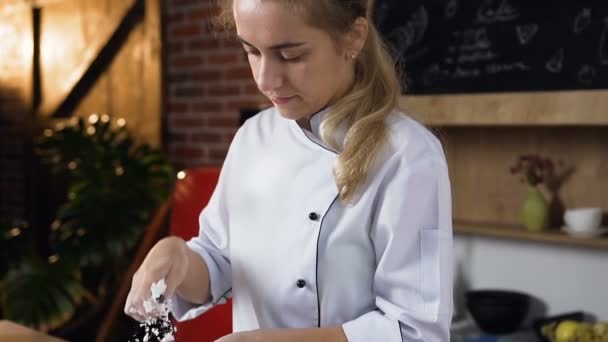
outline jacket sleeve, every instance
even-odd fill
[[[385,182],[375,210],[371,233],[376,253],[377,266],[374,278],[374,289],[376,309],[344,324],[343,329],[350,342],[378,341],[393,342],[446,342],[450,340],[449,329],[452,315],[453,281],[451,203],[451,196],[447,165],[443,156],[433,156],[408,165],[401,160],[392,171],[393,176]]]
[[[187,246],[202,257],[209,269],[211,301],[202,305],[194,304],[184,300],[175,293],[171,300],[171,309],[175,318],[179,321],[194,319],[218,304],[224,304],[231,295],[232,285],[232,278],[229,248],[229,219],[226,195],[226,185],[230,177],[232,156],[237,138],[236,135],[220,172],[219,180],[207,205],[201,212],[199,216],[199,234],[187,242]]]

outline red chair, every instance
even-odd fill
[[[207,204],[217,183],[220,171],[220,167],[203,167],[184,170],[186,176],[177,180],[175,187],[171,217],[171,234],[187,240],[199,233],[198,218],[201,211]],[[232,332],[232,302],[230,299],[226,304],[215,307],[196,319],[184,322],[176,322],[176,342],[186,342],[190,341],[203,342],[212,342]]]

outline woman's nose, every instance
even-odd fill
[[[259,65],[258,74],[256,80],[259,88],[263,93],[271,92],[279,88],[283,85],[283,80],[284,76],[280,66],[267,59],[263,59]]]

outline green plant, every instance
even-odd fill
[[[119,282],[130,261],[132,252],[153,212],[168,196],[172,187],[173,171],[169,163],[160,151],[143,144],[136,144],[127,129],[123,119],[113,120],[109,115],[91,115],[87,120],[74,118],[69,125],[46,129],[37,144],[37,152],[43,164],[48,166],[53,175],[67,179],[67,200],[58,210],[51,227],[37,227],[36,232],[43,231],[45,247],[40,248],[32,228],[25,222],[5,222],[0,225],[0,276],[0,311],[5,318],[45,331],[52,330],[62,326],[76,313],[98,311]]]

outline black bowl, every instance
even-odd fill
[[[530,305],[530,297],[526,294],[514,291],[500,290],[472,290],[465,292],[466,306],[471,315],[478,326],[483,332],[493,335],[502,335],[512,333],[518,330],[528,313]]]

